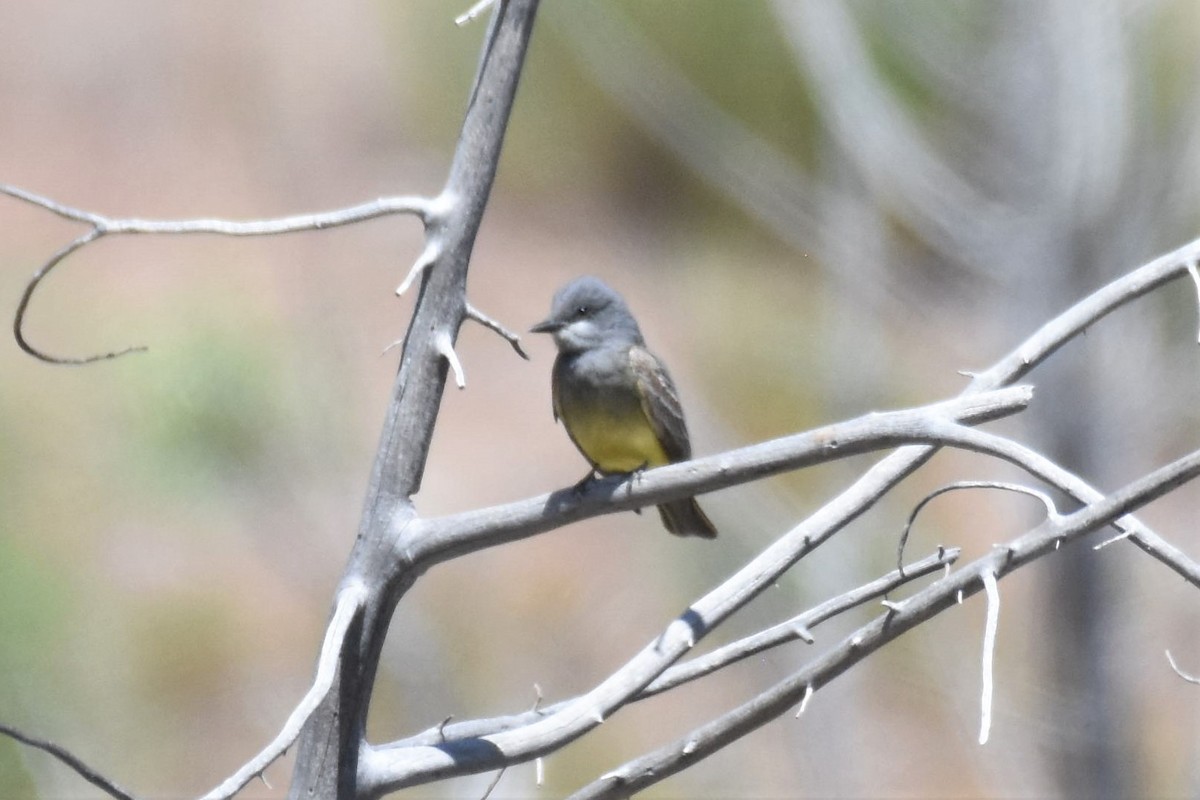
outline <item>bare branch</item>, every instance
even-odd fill
[[[1196,292],[1198,309],[1200,309],[1200,270],[1198,270],[1196,261],[1192,261],[1187,266],[1188,273],[1192,280]],[[1197,334],[1197,342],[1200,343],[1200,333]]]
[[[46,752],[73,770],[91,784],[118,800],[137,800],[137,798],[89,766],[73,754],[58,744],[26,734],[7,725],[0,724],[0,733],[26,745]]]
[[[1009,384],[1020,379],[1064,344],[1117,309],[1182,276],[1200,257],[1200,239],[1195,239],[1173,251],[1160,256],[1104,286],[1043,325],[1015,349],[987,370],[976,374],[966,391],[977,391]]]
[[[1074,474],[1064,469],[1035,451],[1014,441],[973,429],[962,429],[963,439],[975,440],[973,446],[980,451],[990,453],[1010,462],[1083,503],[1092,503],[1101,499],[1104,495]],[[1128,515],[1115,521],[1112,525],[1123,532],[1122,536],[1170,568],[1194,586],[1200,589],[1200,564],[1164,539],[1135,517]]]
[[[466,307],[467,318],[472,320],[495,332],[507,341],[521,358],[529,360],[529,356],[522,347],[519,335],[511,331],[496,320],[480,311],[474,306],[468,303]]]
[[[291,714],[278,735],[267,747],[229,778],[204,796],[202,800],[228,800],[256,777],[261,777],[268,766],[284,754],[297,738],[306,722],[331,689],[350,625],[361,612],[367,593],[362,584],[351,584],[341,589],[323,644],[313,685]]]
[[[42,280],[60,263],[69,255],[101,237],[102,231],[98,228],[94,228],[58,251],[36,270],[23,292],[14,315],[13,328],[14,337],[19,347],[27,353],[43,361],[50,363],[65,365],[80,365],[115,358],[131,352],[144,350],[144,347],[134,346],[90,357],[80,358],[54,357],[33,347],[24,336],[23,327],[24,318],[34,292]]]
[[[928,503],[940,495],[953,491],[966,489],[985,488],[1004,490],[1028,495],[1040,499],[1047,511],[1047,516],[1053,516],[1058,513],[1050,497],[1045,493],[1035,489],[1017,484],[995,481],[959,481],[939,488],[925,496],[911,511],[902,531],[897,550],[897,566],[902,569],[904,550],[909,534],[917,516]]]
[[[104,234],[210,234],[241,237],[275,235],[340,227],[396,214],[410,214],[425,219],[434,201],[428,198],[416,196],[396,196],[384,197],[345,208],[278,218],[240,221],[206,218],[182,220],[153,220],[138,218],[116,218],[67,206],[50,199],[7,184],[0,184],[0,192],[50,211],[69,220],[87,223]]]
[[[959,559],[960,549],[943,549],[904,568],[895,570],[865,585],[827,601],[791,619],[670,668],[643,690],[637,699],[652,696],[714,672],[720,669],[776,646],[799,639],[811,642],[811,636],[806,637],[807,632],[828,619],[892,591],[910,581],[947,567]]]
[[[641,692],[715,626],[771,585],[781,574],[871,504],[858,502],[838,510],[844,516],[838,525],[818,515],[789,532],[667,626],[666,630],[592,691],[520,729],[432,746],[398,748],[365,746],[359,762],[359,784],[368,795],[379,794],[451,775],[476,773],[541,756],[586,733]],[[940,404],[938,413],[903,412],[877,413],[857,421],[723,455],[650,470],[634,482],[599,481],[603,485],[558,508],[554,496],[440,520],[414,520],[397,540],[398,559],[418,564],[432,564],[446,557],[531,534],[534,530],[560,526],[565,519],[581,518],[585,513],[648,505],[781,470],[785,462],[797,467],[812,458],[837,456],[861,447],[861,435],[869,428],[877,435],[890,429],[910,437],[919,431],[943,443],[957,443],[957,425],[942,415],[954,413],[951,405]],[[1007,397],[1017,406],[1030,398],[1026,392]],[[1003,405],[991,405],[975,409],[990,416]],[[456,530],[450,522],[461,518],[467,523]],[[894,429],[890,426],[903,419],[910,423]]]
[[[418,563],[436,563],[461,554],[517,540],[602,513],[630,510],[745,483],[766,476],[906,443],[923,441],[974,448],[994,446],[989,441],[970,436],[965,428],[950,419],[973,424],[1023,409],[1032,399],[1029,387],[1013,387],[994,394],[971,395],[954,401],[901,411],[871,413],[860,418],[706,457],[647,470],[635,482],[619,476],[593,480],[583,492],[570,489],[498,506],[437,518],[415,520],[394,543],[399,557]]]
[[[990,734],[993,702],[995,641],[997,633],[1000,599],[995,573],[984,569],[981,575],[987,599],[987,609],[982,658],[981,718],[979,740],[980,745],[986,744]]]
[[[732,586],[747,593],[743,603],[757,592],[752,575],[775,577],[870,506],[932,455],[935,447],[909,445],[880,462],[854,484],[729,579],[722,587],[698,601],[654,643],[593,692],[562,712],[520,730],[501,733],[434,752],[426,748],[408,748],[400,752],[372,748],[362,757],[363,785],[382,792],[429,779],[420,777],[477,771],[535,756],[584,732],[606,704],[624,702],[654,678],[714,624],[739,605],[728,600]],[[1200,239],[1163,256],[1094,293],[1039,329],[1011,354],[986,371],[978,374],[964,393],[968,395],[1016,380],[1071,338],[1118,307],[1179,276],[1200,251]],[[507,507],[504,520],[465,515],[454,518],[459,531],[445,538],[445,519],[431,531],[419,522],[410,529],[423,535],[401,540],[403,557],[424,562],[430,551],[420,552],[421,545],[450,555],[476,548],[485,534],[475,526],[487,520],[489,526],[507,525],[530,510]],[[647,472],[637,486],[624,486],[620,495],[611,501],[611,509],[647,504],[654,491],[661,491],[656,500],[667,499],[668,486],[655,483],[656,473],[674,478],[671,469],[695,468],[701,461]],[[1092,490],[1079,479],[1041,459],[1052,474],[1085,494]],[[688,484],[693,493],[727,484],[707,474]],[[501,535],[519,538],[514,528],[538,524],[532,513]],[[569,504],[563,515],[569,520],[584,517],[580,503]],[[614,495],[618,485],[601,481],[592,491]],[[998,437],[988,441],[975,438],[972,444],[992,453]],[[1172,565],[1184,575],[1193,567],[1184,560]],[[976,432],[964,429],[963,438],[953,443],[963,446]],[[908,599],[889,618],[899,616],[911,605]],[[952,604],[958,595],[957,588],[948,598]],[[963,591],[964,596],[977,590],[977,586]],[[689,483],[681,474],[678,485]],[[836,439],[839,450],[846,440]]]
[[[999,578],[1032,561],[1056,550],[1059,543],[1071,541],[1107,525],[1200,474],[1200,451],[1196,451],[1069,515],[1048,519],[1032,531],[922,590],[850,635],[843,643],[752,700],[681,737],[665,747],[623,765],[571,795],[571,800],[595,800],[599,798],[626,798],[694,764],[792,708],[801,698],[826,684],[891,641],[930,618],[956,605],[958,596],[969,597],[982,589],[985,571]]]
[[[146,350],[143,345],[81,358],[53,356],[31,345],[23,333],[24,318],[34,292],[43,279],[68,256],[104,236],[140,234],[211,234],[229,236],[259,236],[318,230],[347,225],[396,214],[413,214],[424,220],[428,219],[433,202],[427,198],[411,196],[387,197],[343,209],[265,220],[235,221],[215,219],[169,220],[150,220],[135,218],[115,218],[71,207],[15,186],[0,183],[0,193],[47,210],[66,219],[91,225],[91,229],[54,254],[37,269],[27,285],[15,312],[13,325],[14,337],[22,350],[40,360],[53,364],[78,365],[116,358],[129,353]]]
[[[357,534],[342,580],[362,580],[370,590],[361,624],[354,630],[350,661],[340,669],[334,686],[300,736],[291,792],[293,797],[351,798],[365,796],[362,765],[369,752],[363,741],[376,674],[391,617],[398,603],[427,567],[407,559],[394,546],[418,520],[412,499],[420,488],[451,363],[438,348],[438,340],[454,342],[465,316],[467,275],[473,249],[491,191],[538,7],[538,0],[505,0],[495,3],[447,180],[425,216],[426,243],[437,245],[428,264],[420,269],[421,287],[409,322],[370,477]]]

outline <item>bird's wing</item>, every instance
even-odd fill
[[[558,422],[561,418],[559,410],[559,386],[560,380],[559,375],[560,371],[559,358],[557,358],[552,369],[552,383],[551,387],[552,391],[552,411],[555,421]]]
[[[635,344],[629,351],[629,363],[636,382],[636,386],[643,410],[650,422],[661,446],[671,462],[691,459],[690,441],[677,391],[663,364],[645,347]]]

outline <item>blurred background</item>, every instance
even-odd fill
[[[680,386],[698,453],[705,454],[864,413],[946,398],[1072,301],[1200,232],[1200,6],[1185,0],[867,3],[580,0],[543,6],[469,281],[471,302],[519,331],[545,316],[554,288],[579,273],[596,273],[624,293]],[[0,343],[0,720],[61,743],[142,797],[193,797],[219,782],[271,739],[309,684],[334,589],[352,542],[397,355],[380,351],[404,334],[413,298],[392,295],[422,245],[418,223],[399,217],[344,229],[267,239],[133,238],[103,241],[65,264],[35,296],[25,331],[35,345],[64,356],[147,343],[150,352],[84,368],[46,366]],[[109,216],[258,218],[334,208],[393,193],[436,193],[447,170],[486,23],[453,26],[469,1],[160,3],[147,0],[0,0],[0,180]],[[910,634],[816,694],[800,720],[786,715],[646,797],[921,796],[1197,796],[1200,692],[1171,674],[1162,650],[1200,673],[1197,592],[1126,543],[1095,552],[1083,543],[1003,580],[992,741],[977,745],[983,600],[976,598]],[[583,692],[614,670],[684,608],[851,481],[874,460],[860,458],[704,498],[723,536],[713,544],[668,537],[653,514],[609,516],[435,568],[399,606],[372,707],[371,737],[381,742],[440,722],[528,709],[537,683],[549,701]],[[1179,282],[1104,321],[1035,372],[1036,408],[996,429],[1016,435],[1102,487],[1116,487],[1200,444],[1195,294]],[[576,482],[584,465],[549,412],[550,341],[526,337],[528,364],[491,333],[468,324],[458,341],[469,387],[447,390],[418,508],[431,516],[527,497]],[[556,797],[754,695],[876,613],[866,608],[817,630],[817,644],[790,646],[628,710],[547,762],[540,790],[532,766],[509,769],[492,797]],[[987,459],[945,452],[709,638],[714,646],[787,617],[889,570],[907,510],[927,492],[952,480],[1015,477]],[[974,557],[1037,523],[1039,508],[1026,497],[960,491],[931,503],[912,534],[913,558],[947,543]],[[10,313],[35,267],[82,229],[0,196],[0,308]],[[0,738],[0,798],[97,797],[97,792],[49,758]],[[1187,486],[1145,510],[1144,518],[1195,557],[1197,488]],[[402,792],[405,797],[480,797],[491,775]],[[282,797],[292,765],[280,762],[242,796]]]

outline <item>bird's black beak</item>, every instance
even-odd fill
[[[538,323],[530,328],[530,332],[537,333],[544,333],[553,334],[565,327],[562,322],[552,318],[547,319]]]

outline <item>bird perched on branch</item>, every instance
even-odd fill
[[[534,332],[552,334],[558,351],[552,374],[553,412],[595,472],[605,475],[639,472],[643,469],[691,459],[690,441],[677,391],[663,363],[646,348],[639,326],[620,295],[595,277],[581,277],[565,285],[554,296],[550,316],[530,329]],[[657,506],[665,528],[674,535],[716,538],[717,530],[692,497]]]

